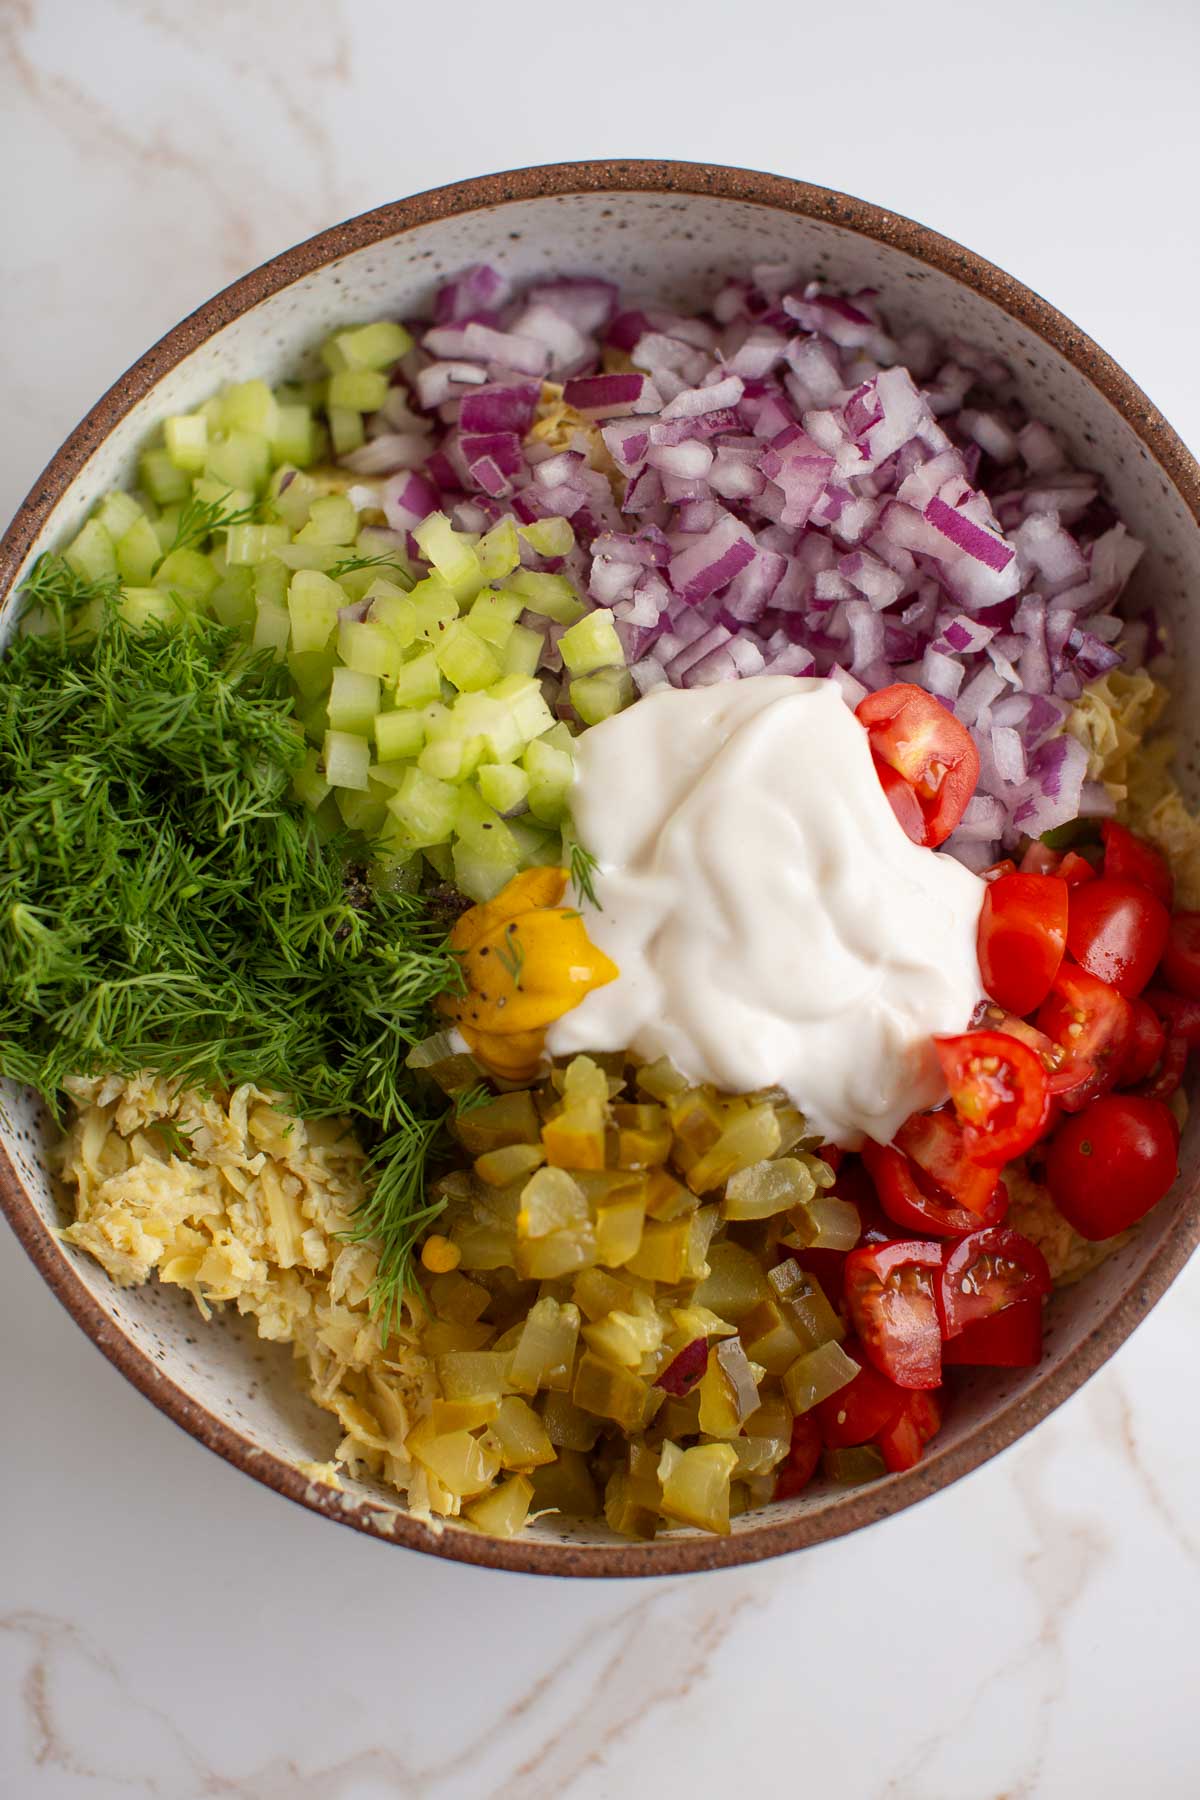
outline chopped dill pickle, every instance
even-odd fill
[[[641,1199],[635,1197],[628,1199],[615,1198],[610,1204],[597,1204],[595,1222],[595,1239],[598,1260],[609,1267],[628,1266],[637,1255],[642,1243],[645,1220],[645,1205]]]
[[[840,1344],[830,1341],[800,1356],[783,1374],[783,1388],[792,1411],[798,1417],[853,1380],[859,1372],[859,1365],[841,1349]]]
[[[555,1389],[547,1392],[541,1402],[541,1417],[548,1436],[560,1452],[575,1453],[590,1452],[601,1432],[600,1420],[576,1406],[567,1393]]]
[[[780,1241],[801,1249],[824,1249],[846,1252],[854,1248],[861,1232],[861,1220],[857,1209],[853,1204],[830,1195],[817,1195],[789,1212],[790,1229]]]
[[[519,1473],[463,1507],[464,1516],[475,1526],[491,1537],[514,1538],[523,1529],[534,1501],[535,1488],[529,1477]]]
[[[687,1265],[690,1234],[690,1220],[685,1218],[667,1223],[647,1219],[638,1251],[624,1266],[633,1274],[669,1285],[677,1284],[682,1278]]]
[[[771,1299],[771,1292],[762,1263],[752,1252],[732,1241],[722,1240],[710,1246],[707,1257],[710,1272],[693,1296],[694,1303],[705,1307],[738,1326],[762,1303]],[[764,1359],[750,1352],[760,1362]]]
[[[772,1161],[757,1162],[733,1174],[728,1181],[721,1207],[723,1217],[733,1220],[764,1218],[804,1204],[816,1191],[811,1173],[803,1163],[792,1157],[780,1157]]]
[[[774,1108],[765,1104],[751,1108],[729,1120],[720,1135],[687,1170],[688,1185],[696,1194],[704,1194],[724,1185],[739,1172],[774,1155],[780,1144],[780,1131]]]
[[[542,1421],[526,1401],[518,1396],[508,1395],[501,1401],[485,1435],[485,1441],[499,1453],[502,1468],[508,1470],[529,1470],[554,1460],[555,1450]]]
[[[572,1391],[574,1403],[583,1410],[614,1421],[624,1430],[630,1432],[643,1429],[649,1422],[664,1396],[628,1370],[614,1366],[586,1350],[579,1359]]]
[[[613,1118],[618,1132],[617,1161],[622,1168],[641,1169],[665,1163],[670,1153],[672,1142],[671,1124],[665,1110],[661,1105],[645,1104],[619,1104],[613,1107]]]
[[[592,1517],[599,1511],[598,1495],[585,1456],[578,1448],[561,1447],[553,1463],[540,1466],[532,1472],[533,1503],[536,1510],[554,1510],[569,1516]],[[593,1420],[593,1442],[597,1423]]]
[[[575,1278],[572,1289],[572,1298],[588,1322],[594,1322],[613,1310],[629,1310],[633,1304],[636,1291],[632,1284],[598,1267],[580,1272]]]
[[[781,1376],[803,1352],[805,1347],[793,1321],[777,1298],[767,1297],[755,1304],[740,1320],[741,1336],[747,1355],[773,1375]]]
[[[532,1095],[526,1090],[503,1095],[459,1115],[454,1122],[453,1132],[469,1155],[476,1156],[513,1144],[539,1145],[541,1128]]]
[[[563,1168],[544,1168],[536,1171],[522,1189],[520,1211],[516,1220],[519,1236],[532,1239],[544,1238],[562,1230],[585,1225],[590,1221],[586,1197],[581,1188]]]
[[[840,1316],[831,1305],[816,1278],[802,1269],[793,1258],[768,1272],[768,1280],[778,1297],[788,1319],[800,1338],[804,1348],[815,1349],[829,1341],[840,1343],[846,1334],[846,1328]]]
[[[685,1077],[664,1057],[640,1067],[637,1072],[637,1086],[654,1100],[665,1102],[685,1092],[690,1087]]]
[[[537,1301],[528,1314],[518,1346],[512,1354],[509,1375],[510,1385],[520,1393],[533,1394],[541,1387],[565,1391],[570,1390],[572,1370],[580,1327],[580,1315],[577,1307],[547,1297]]]
[[[431,1402],[430,1421],[433,1431],[440,1436],[454,1431],[465,1430],[472,1431],[489,1424],[497,1417],[501,1402],[494,1398],[474,1400],[436,1398]]]
[[[887,1472],[882,1455],[872,1444],[860,1447],[845,1449],[827,1449],[822,1454],[822,1466],[826,1475],[841,1485],[861,1485],[883,1477]]]
[[[504,1186],[530,1175],[544,1160],[544,1151],[537,1145],[518,1144],[505,1146],[486,1153],[475,1160],[475,1172],[481,1181],[493,1186]]]
[[[604,1106],[597,1099],[587,1098],[571,1103],[558,1115],[547,1120],[542,1129],[542,1138],[548,1164],[561,1169],[598,1170],[604,1168],[605,1132]]]
[[[659,1471],[663,1497],[663,1510],[669,1517],[700,1529],[726,1535],[729,1531],[731,1477],[737,1466],[737,1454],[728,1443],[705,1444],[683,1449],[668,1439],[662,1447]]]
[[[492,1351],[457,1351],[437,1356],[437,1370],[444,1397],[448,1400],[477,1401],[499,1401],[508,1384],[510,1359],[505,1353]]]
[[[703,1155],[719,1141],[724,1127],[724,1119],[719,1103],[710,1089],[690,1088],[669,1098],[667,1102],[671,1126],[675,1138],[674,1161],[687,1174]]]
[[[488,1488],[500,1468],[499,1454],[464,1429],[440,1435],[434,1433],[430,1420],[424,1420],[411,1430],[406,1441],[406,1449],[455,1496],[463,1498],[479,1494]]]
[[[611,1529],[623,1536],[648,1541],[654,1537],[660,1523],[657,1512],[648,1507],[637,1498],[635,1485],[627,1470],[616,1469],[609,1478],[604,1495],[604,1517]]]

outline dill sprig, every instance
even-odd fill
[[[401,1103],[396,1113],[396,1128],[378,1143],[367,1166],[368,1192],[357,1213],[355,1227],[345,1235],[350,1242],[371,1242],[378,1247],[379,1259],[371,1297],[371,1314],[381,1325],[385,1340],[399,1324],[406,1294],[415,1284],[414,1253],[421,1236],[446,1207],[445,1197],[428,1195],[429,1164],[454,1108],[429,1116]]]
[[[182,506],[171,548],[172,552],[183,549],[201,548],[215,532],[237,525],[253,522],[256,508],[253,502],[239,508],[229,508],[227,504],[234,491],[228,488],[223,496],[208,501],[200,499],[193,492]]]
[[[570,881],[579,897],[586,900],[594,909],[604,910],[597,897],[594,881],[600,867],[597,859],[579,843],[575,841],[570,848]]]
[[[325,572],[332,579],[339,579],[344,575],[371,568],[389,568],[398,578],[397,585],[412,586],[412,578],[408,568],[391,553],[384,552],[372,555],[350,555],[336,562]]]
[[[517,934],[516,922],[511,922],[505,927],[502,943],[495,946],[495,954],[512,981],[515,990],[520,988],[525,959],[525,950]]]

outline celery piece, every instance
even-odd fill
[[[453,834],[457,805],[457,795],[453,786],[432,778],[413,766],[388,803],[388,808],[402,829],[408,844],[415,849],[449,842]]]
[[[366,441],[362,415],[359,411],[343,407],[330,406],[327,411],[329,426],[334,451],[338,456],[342,456],[359,447]]]
[[[456,885],[473,900],[483,902],[492,899],[519,872],[520,860],[511,838],[506,835],[492,846],[485,842],[460,839],[453,846],[453,874]]]
[[[281,563],[291,571],[312,570],[327,572],[340,560],[342,553],[337,546],[315,544],[294,540],[280,547],[274,553]],[[349,604],[349,594],[343,590],[342,605]]]
[[[519,534],[539,556],[547,558],[566,557],[575,546],[575,536],[573,527],[567,518],[556,516],[542,519],[517,527]]]
[[[338,651],[348,668],[374,676],[391,688],[403,664],[403,650],[386,628],[370,621],[347,620],[338,627]]]
[[[498,812],[504,813],[519,807],[526,798],[529,788],[529,777],[523,769],[510,764],[485,764],[478,769],[476,777],[478,787],[483,799]]]
[[[788,1366],[782,1376],[784,1392],[793,1414],[800,1416],[855,1379],[860,1372],[859,1365],[832,1341],[805,1353]]]
[[[165,448],[152,448],[142,453],[139,462],[139,481],[153,500],[160,505],[183,501],[189,496],[191,485],[187,473],[173,462]]]
[[[418,765],[425,773],[443,781],[458,783],[465,782],[474,772],[484,751],[483,741],[481,737],[469,738],[441,737],[428,742],[417,757]]]
[[[570,683],[569,694],[571,703],[584,725],[594,725],[622,710],[637,696],[632,677],[627,670],[608,669],[596,674],[577,678]]]
[[[501,673],[499,663],[489,647],[470,628],[465,620],[455,620],[446,627],[435,647],[435,656],[441,673],[460,691],[476,691],[486,689],[499,680]]]
[[[311,465],[316,456],[316,428],[312,410],[308,405],[300,403],[280,404],[276,407],[276,425],[269,438],[272,457],[277,463],[292,464],[302,469]]]
[[[198,475],[205,467],[208,445],[208,423],[202,412],[168,417],[164,425],[164,437],[167,457],[176,469]]]
[[[423,717],[419,712],[401,709],[378,714],[373,722],[377,755],[382,764],[418,756],[424,744],[425,734]]]
[[[386,579],[374,577],[364,597],[370,601],[369,620],[386,628],[402,648],[410,647],[417,635],[417,609],[408,593]]]
[[[441,700],[441,673],[432,650],[423,652],[403,664],[396,679],[393,695],[397,708],[419,707],[431,701]]]
[[[546,640],[541,632],[518,623],[513,626],[503,648],[502,661],[505,674],[534,675],[541,660]]]
[[[363,738],[373,735],[374,720],[379,711],[379,678],[342,666],[333,670],[328,707],[330,724],[336,731],[353,733]]]
[[[241,431],[271,439],[276,433],[278,422],[277,401],[266,383],[258,378],[228,386],[220,397],[221,426],[228,432]]]
[[[331,788],[318,767],[318,754],[311,746],[306,752],[304,764],[294,775],[292,781],[292,793],[311,811],[315,812],[331,792]]]
[[[469,1501],[463,1508],[463,1515],[479,1530],[490,1536],[506,1539],[516,1537],[521,1531],[535,1502],[535,1489],[532,1480],[526,1474],[515,1474],[479,1498]]]
[[[210,596],[209,603],[213,614],[221,624],[244,631],[252,630],[256,612],[256,600],[252,571],[244,566],[228,570]]]
[[[487,588],[478,595],[466,616],[466,622],[481,639],[500,650],[504,647],[522,608],[519,597]]]
[[[297,534],[297,541],[343,547],[351,544],[356,534],[358,517],[356,507],[346,494],[336,493],[320,496],[311,501],[308,520]]]
[[[586,609],[569,580],[564,576],[521,569],[514,573],[505,584],[505,589],[522,597],[523,609],[569,626],[583,619]],[[608,660],[622,661],[619,655]]]
[[[136,587],[123,587],[120,594],[119,607],[120,617],[134,629],[142,629],[152,623],[178,626],[184,614],[178,601],[156,588]]]
[[[406,355],[413,345],[413,338],[402,325],[389,320],[382,320],[339,332],[323,345],[321,355],[326,367],[332,373],[348,369],[382,370],[390,367]]]
[[[205,461],[205,474],[214,480],[222,482],[226,488],[246,490],[256,495],[265,488],[270,472],[271,463],[269,442],[265,436],[240,430],[232,430],[220,441],[209,444]]]
[[[292,647],[298,651],[316,651],[324,649],[337,623],[340,608],[345,604],[345,596],[336,582],[318,570],[300,570],[294,574],[287,591],[287,605],[291,623]]]
[[[736,1452],[728,1442],[697,1445],[685,1450],[668,1440],[662,1446],[659,1470],[664,1514],[697,1528],[726,1535],[729,1530],[730,1482],[738,1460]]]
[[[252,565],[263,561],[291,539],[288,526],[281,523],[260,525],[248,524],[230,526],[226,539],[226,555],[229,563],[235,565]]]
[[[514,521],[509,515],[497,522],[478,542],[476,550],[484,580],[489,582],[502,579],[518,568],[520,563],[520,546]]]
[[[332,787],[346,788],[361,792],[367,792],[370,761],[370,747],[364,737],[336,728],[326,732],[322,755],[325,776]]]
[[[129,493],[115,490],[105,496],[98,507],[94,516],[115,544],[138,522],[149,523],[141,506],[135,497]]]
[[[611,613],[601,607],[582,618],[563,633],[558,645],[565,667],[574,676],[586,675],[599,668],[623,663],[624,655]]]
[[[457,696],[451,710],[453,729],[471,735],[479,734],[484,740],[488,760],[498,763],[511,763],[522,753],[528,736],[522,729],[519,710],[503,699],[498,699],[493,689],[486,692],[463,693]]]
[[[281,607],[287,607],[289,575],[282,563],[274,556],[261,563],[254,565],[248,569],[252,579],[254,598],[258,600],[270,601]]]
[[[436,511],[416,526],[412,534],[423,556],[451,588],[459,601],[473,597],[483,584],[482,570],[475,550],[454,532],[445,514]]]
[[[73,570],[87,582],[102,581],[117,575],[118,566],[115,548],[109,532],[95,518],[86,523],[64,552],[64,559]]]
[[[330,409],[347,409],[361,414],[376,412],[387,397],[388,383],[386,375],[378,371],[362,368],[346,368],[331,375],[328,386],[328,404]]]
[[[529,743],[521,761],[530,781],[528,798],[529,808],[535,817],[549,824],[558,824],[566,817],[568,797],[574,777],[574,764],[570,755],[554,749],[540,738]]]
[[[285,608],[270,600],[257,600],[256,613],[252,643],[255,650],[270,649],[276,661],[283,661],[286,653],[290,631],[290,618]]]
[[[386,805],[372,793],[368,783],[368,791],[364,792],[340,787],[336,790],[335,799],[343,822],[348,829],[370,838],[376,838],[387,820]]]
[[[286,466],[276,470],[269,485],[268,494],[270,507],[278,517],[294,531],[299,529],[307,520],[312,501],[320,496],[322,491],[318,481],[293,467]]]
[[[117,566],[122,581],[137,585],[148,585],[161,558],[162,552],[154,528],[148,519],[139,513],[138,517],[120,537],[115,546]]]
[[[155,586],[176,593],[185,600],[198,603],[206,601],[218,584],[221,577],[211,558],[201,552],[190,549],[179,549],[169,553],[159,565],[155,575]]]

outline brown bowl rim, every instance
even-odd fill
[[[504,1542],[453,1526],[439,1533],[386,1505],[349,1499],[249,1440],[187,1394],[126,1336],[91,1295],[30,1200],[7,1153],[0,1152],[0,1204],[25,1250],[65,1309],[115,1367],[168,1417],[234,1466],[298,1504],[380,1539],[462,1562],[510,1571],[565,1576],[663,1576],[748,1563],[814,1545],[887,1517],[940,1490],[1003,1450],[1069,1397],[1110,1357],[1170,1285],[1200,1240],[1200,1182],[1193,1184],[1178,1220],[1143,1272],[1070,1354],[953,1447],[932,1453],[917,1468],[864,1488],[830,1494],[805,1511],[722,1538],[693,1536],[618,1546],[574,1545],[521,1538]],[[96,447],[165,374],[217,331],[272,294],[350,253],[440,219],[528,200],[604,192],[710,196],[774,208],[827,222],[902,251],[986,297],[1041,338],[1084,376],[1123,416],[1200,524],[1200,467],[1164,417],[1123,370],[1078,327],[1029,288],[965,247],[901,215],[833,190],[761,171],[651,159],[560,163],[486,175],[431,190],[356,216],[285,251],[218,293],[172,329],[113,384],[61,446],[31,489],[0,543],[0,602],[53,508]]]

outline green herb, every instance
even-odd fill
[[[369,568],[389,568],[399,577],[403,585],[411,585],[411,576],[406,566],[390,553],[382,553],[374,555],[356,555],[347,557],[333,564],[326,572],[331,579],[338,579],[345,575]]]
[[[191,1133],[184,1129],[177,1121],[169,1119],[158,1119],[153,1122],[149,1128],[163,1143],[170,1153],[184,1159],[189,1158],[191,1151]]]
[[[171,547],[172,552],[188,548],[200,548],[213,533],[237,525],[253,522],[256,509],[254,502],[241,508],[224,510],[234,490],[228,489],[224,495],[211,501],[200,500],[193,493],[183,505]]]
[[[454,1108],[432,1117],[419,1114],[401,1101],[395,1113],[396,1128],[377,1145],[368,1168],[369,1192],[358,1213],[354,1229],[346,1235],[348,1241],[378,1243],[379,1261],[372,1293],[371,1313],[381,1324],[385,1338],[399,1325],[406,1292],[416,1284],[413,1258],[418,1241],[446,1206],[445,1198],[428,1198],[427,1187],[429,1162]]]
[[[464,1090],[455,1097],[454,1112],[457,1118],[489,1103],[495,1096],[493,1090],[483,1083],[479,1082]]]
[[[570,852],[570,880],[578,895],[597,910],[604,910],[597,897],[594,882],[599,866],[597,859],[577,842],[572,844]]]
[[[524,948],[517,936],[517,927],[514,921],[506,926],[503,936],[504,942],[496,947],[496,956],[512,979],[514,988],[520,988],[525,958]]]

